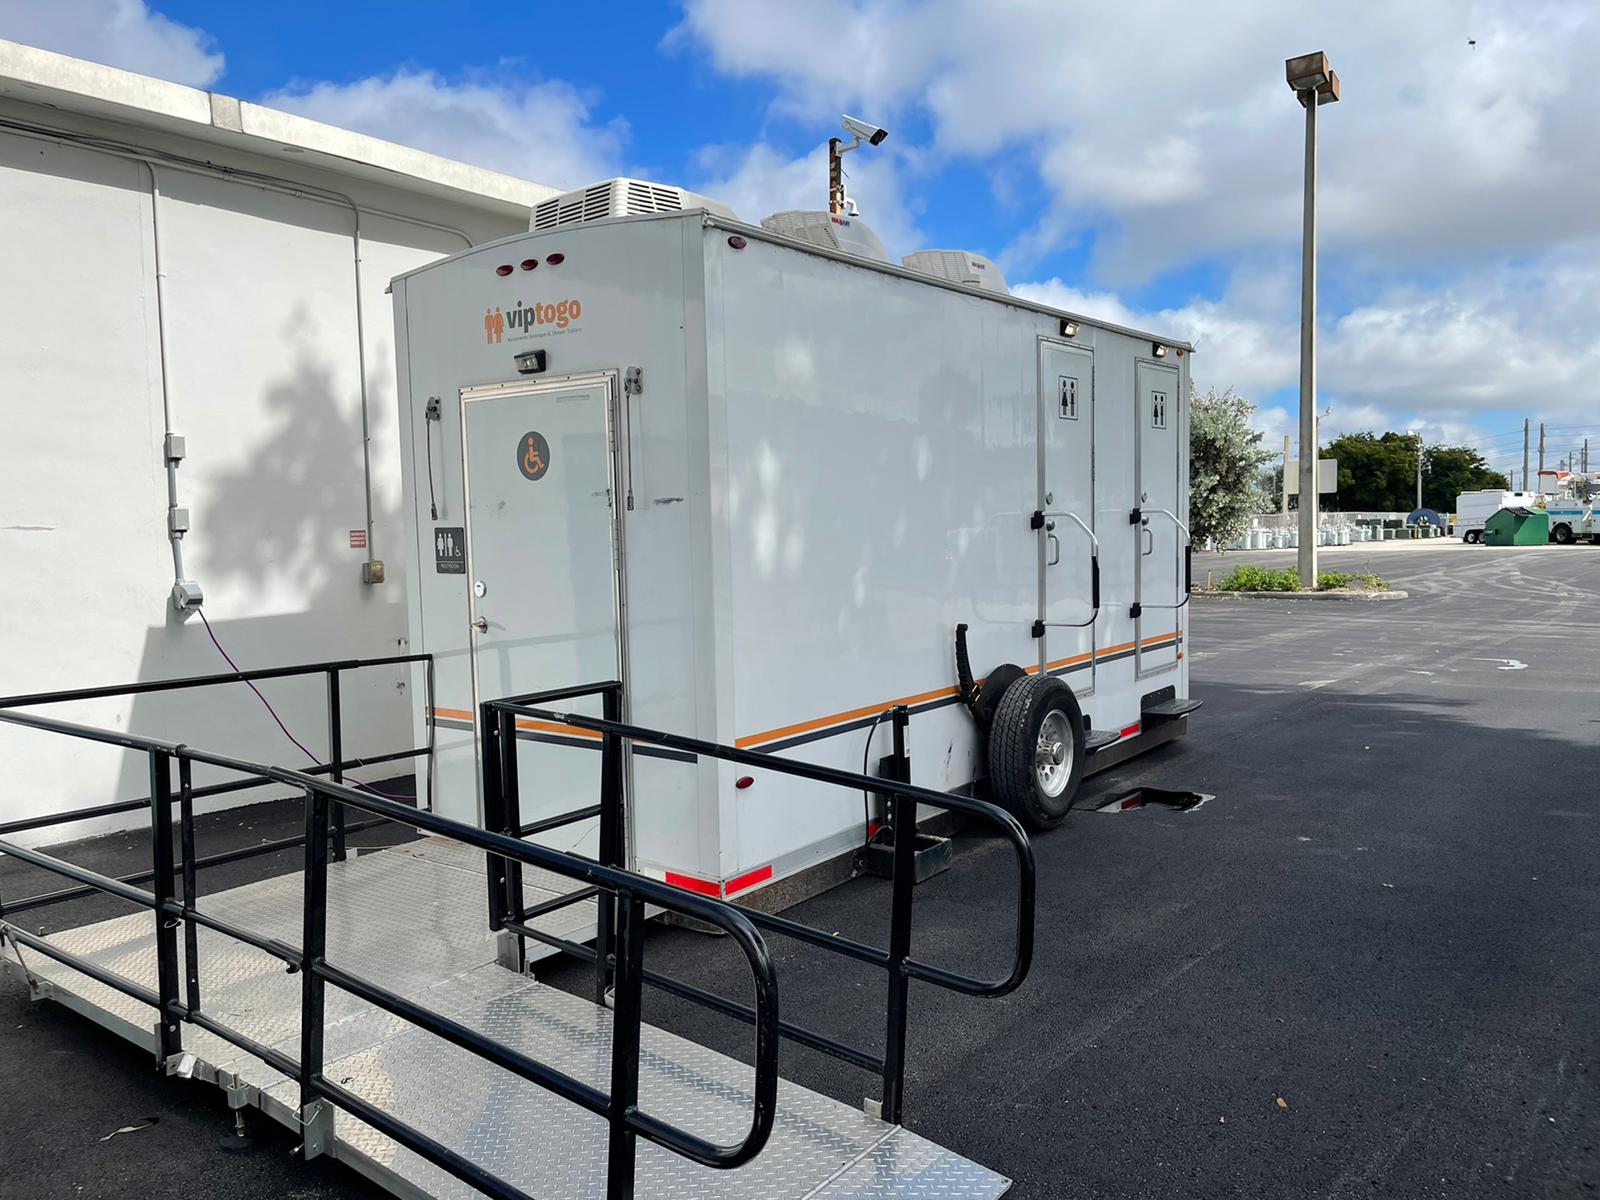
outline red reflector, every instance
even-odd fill
[[[530,258],[523,260],[520,264],[520,268],[524,271],[530,271],[535,269],[539,264],[537,259]]]
[[[509,264],[502,264],[496,268],[496,274],[503,277],[511,274],[514,268]]]
[[[665,872],[665,882],[672,886],[694,893],[720,898],[722,894],[721,889],[717,883],[700,879],[695,877],[669,872]]]
[[[726,883],[724,889],[724,895],[729,896],[772,878],[773,870],[771,864],[730,879]]]
[[[748,775],[739,777],[735,782],[736,789],[743,790],[748,788],[754,784],[754,777]]]
[[[1120,737],[1126,737],[1140,733],[1140,723],[1135,723],[1123,728],[1120,732]]]
[[[564,254],[558,253],[547,254],[545,262],[550,265],[560,265],[564,260]]]
[[[736,250],[741,250],[747,247],[747,241],[743,236],[737,235],[732,235],[727,240],[727,244],[732,248]]]

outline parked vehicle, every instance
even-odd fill
[[[1543,498],[1539,493],[1494,489],[1464,492],[1457,497],[1454,529],[1464,542],[1475,544],[1481,542],[1486,521],[1494,513],[1504,508],[1529,508],[1537,506]]]

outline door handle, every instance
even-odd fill
[[[1149,556],[1153,554],[1154,548],[1154,538],[1153,531],[1148,526],[1144,526],[1141,530],[1142,535],[1148,539],[1148,544],[1146,548],[1142,550],[1142,556]]]
[[[1047,561],[1047,566],[1055,566],[1059,564],[1061,555],[1061,548],[1059,539],[1054,533],[1047,533],[1047,540],[1053,549],[1053,556]]]
[[[471,624],[479,632],[487,632],[489,624],[486,618],[481,616],[474,619]]]

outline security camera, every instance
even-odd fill
[[[873,146],[877,146],[887,137],[888,133],[886,129],[873,125],[848,115],[843,115],[843,127],[858,139],[864,140]]]

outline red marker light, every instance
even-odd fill
[[[502,264],[496,268],[496,274],[502,277],[511,275],[513,268],[510,264]]]
[[[728,245],[735,250],[742,250],[748,245],[747,241],[743,236],[735,234],[730,236],[727,240]]]
[[[742,790],[747,789],[753,785],[754,781],[754,777],[746,775],[738,778],[735,782],[736,789]]]
[[[524,271],[531,271],[538,267],[539,263],[537,259],[530,258],[523,260],[520,264],[520,268]]]
[[[564,260],[564,254],[558,252],[546,255],[545,263],[553,266],[560,265]]]

